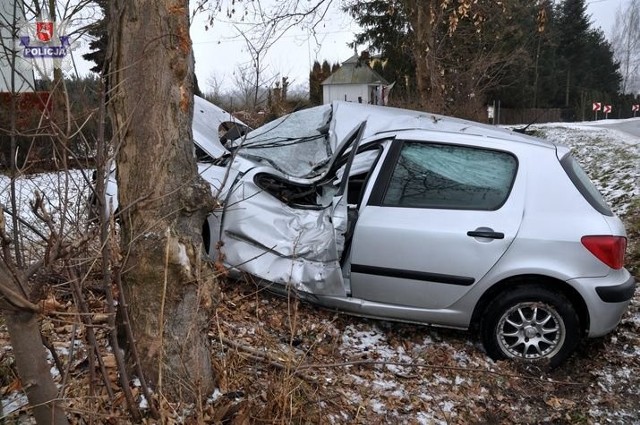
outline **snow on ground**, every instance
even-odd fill
[[[603,127],[629,121],[623,120],[608,120],[605,125],[601,122],[565,123],[543,124],[532,127],[540,133],[538,135],[570,147],[573,153],[617,214],[623,216],[628,213],[631,201],[640,197],[640,138],[615,129]]]
[[[55,231],[68,236],[76,235],[82,232],[87,223],[86,219],[91,182],[91,172],[80,170],[72,170],[68,173],[44,173],[21,175],[15,178],[15,203],[21,221],[18,225],[22,245],[29,248],[25,250],[26,260],[29,262],[42,257],[42,249],[46,244],[41,237],[49,234],[47,224],[42,220],[38,219],[33,210],[32,206],[37,194],[42,197],[44,209],[51,216]],[[0,207],[9,214],[12,210],[11,193],[11,179],[4,175],[0,175]],[[6,232],[11,235],[12,231],[12,217],[8,215],[5,218],[7,226]]]
[[[213,339],[216,359],[227,369],[210,401],[215,412],[229,407],[249,409],[253,417],[279,418],[278,423],[391,423],[414,424],[523,423],[575,423],[585,424],[640,423],[640,293],[636,294],[629,311],[616,331],[607,337],[585,343],[573,358],[555,372],[548,372],[508,362],[492,362],[466,332],[462,332],[355,318],[264,294],[250,283],[227,282],[223,286],[222,300],[211,332],[212,336],[222,334],[238,342],[270,353],[288,366],[284,372],[247,357]],[[563,124],[537,124],[534,128],[541,136],[568,145],[618,214],[625,215],[630,211],[632,199],[640,194],[640,164],[639,139],[618,131],[586,124]],[[58,175],[45,174],[17,179],[23,207],[35,186],[45,191],[51,210],[59,210],[56,191]],[[86,180],[78,173],[72,173],[67,206],[81,216],[86,198]],[[25,402],[23,394],[5,383],[0,392],[5,415],[15,418],[11,411]],[[0,205],[9,206],[8,179],[0,176]],[[0,342],[5,344],[0,360],[10,354],[5,330],[0,327]],[[299,370],[309,375],[289,387],[285,386]],[[64,213],[55,219],[73,221],[74,213]],[[297,369],[302,365],[318,365],[305,369]]]

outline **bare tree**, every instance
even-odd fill
[[[506,60],[493,52],[486,51],[486,45],[481,49],[470,47],[464,54],[452,59],[458,53],[451,47],[452,35],[460,30],[468,32],[467,38],[461,37],[455,38],[472,41],[478,39],[484,21],[493,14],[494,18],[503,14],[506,6],[502,2],[495,0],[476,1],[461,0],[455,4],[445,0],[402,0],[409,23],[412,43],[410,48],[415,64],[415,81],[421,107],[428,106],[429,110],[451,113],[451,99],[458,96],[462,89],[467,99],[459,99],[465,107],[483,100],[479,92],[482,79],[477,77],[484,75],[497,64]],[[460,59],[464,59],[466,66],[459,66]]]
[[[275,3],[277,7],[275,13],[264,8],[261,2],[252,2],[247,5],[249,16],[253,17],[253,22],[240,22],[233,26],[243,39],[251,59],[251,68],[253,72],[252,82],[253,102],[252,108],[256,108],[266,100],[263,95],[267,92],[263,88],[269,88],[278,77],[265,75],[267,71],[265,59],[269,51],[284,35],[290,27],[290,19],[286,19],[287,11],[282,4]],[[243,67],[244,72],[249,69],[247,67]]]
[[[6,321],[19,375],[38,424],[68,424],[48,363],[39,322],[42,310],[38,303],[43,292],[40,284],[29,280],[37,273],[46,275],[58,259],[70,257],[90,236],[88,232],[84,238],[69,230],[64,219],[66,206],[59,206],[56,216],[51,214],[41,192],[36,192],[31,206],[32,221],[26,220],[16,192],[16,181],[24,171],[16,162],[17,136],[28,137],[33,133],[26,133],[17,125],[18,109],[18,98],[30,94],[32,99],[36,99],[32,68],[26,58],[22,57],[17,42],[25,28],[26,20],[22,2],[4,2],[0,3],[0,26],[2,30],[0,57],[0,66],[3,78],[3,87],[11,99],[5,112],[9,117],[8,129],[3,122],[1,132],[9,135],[11,142],[11,151],[9,168],[10,180],[7,197],[10,201],[8,207],[0,204],[0,309]],[[38,2],[30,2],[28,6],[35,8],[42,7]],[[40,116],[38,127],[43,127],[44,116]],[[27,252],[39,253],[37,257],[28,257]],[[69,194],[61,185],[61,194]],[[49,131],[54,135],[56,130],[49,127]],[[11,216],[11,221],[7,223],[6,216]],[[33,103],[36,109],[40,105]]]
[[[123,274],[124,290],[144,377],[158,393],[170,400],[199,401],[208,395],[213,388],[210,346],[207,333],[217,287],[212,271],[203,261],[201,229],[207,214],[213,207],[213,198],[210,186],[198,175],[193,148],[191,127],[193,112],[193,59],[189,27],[188,2],[145,0],[138,1],[118,0],[111,3],[108,53],[111,90],[109,108],[117,144],[116,158],[121,226],[121,244],[124,254]]]
[[[224,77],[220,77],[213,71],[206,80],[207,86],[211,90],[205,90],[205,94],[214,104],[218,105],[222,105],[223,97],[223,91]]]
[[[318,0],[306,2],[301,2],[297,0],[287,0],[271,2],[259,1],[251,1],[197,0],[194,13],[208,13],[209,25],[213,25],[218,16],[223,10],[228,18],[240,17],[233,23],[239,37],[245,42],[246,50],[250,57],[250,63],[241,64],[234,73],[234,78],[239,87],[236,91],[242,99],[251,85],[252,102],[247,98],[244,102],[246,107],[254,109],[266,102],[268,90],[280,77],[274,72],[270,73],[265,63],[265,59],[272,47],[294,26],[306,29],[311,36],[315,36],[315,29],[325,17],[335,0]]]
[[[244,39],[247,50],[251,58],[251,62],[249,66],[241,66],[242,71],[237,75],[247,82],[251,81],[251,92],[252,98],[249,104],[251,108],[255,109],[266,100],[261,94],[261,88],[268,87],[270,82],[274,78],[264,77],[267,71],[267,67],[264,62],[265,57],[269,49],[277,40],[273,38],[273,32],[276,26],[269,26],[263,27],[261,24],[259,27],[264,28],[264,31],[257,30],[255,26],[251,31],[243,31],[236,25],[236,29]],[[253,70],[250,81],[247,77],[250,70]],[[262,94],[265,94],[263,89]]]
[[[223,11],[229,19],[238,13],[244,19],[259,18],[260,22],[280,26],[280,32],[284,33],[295,26],[306,28],[313,32],[318,25],[323,21],[335,0],[319,0],[304,2],[297,0],[283,0],[268,2],[268,6],[262,5],[261,1],[245,0],[195,0],[194,14],[203,12],[208,14],[209,25],[213,25],[219,13]],[[259,3],[257,9],[253,3]],[[242,8],[245,10],[235,10]]]
[[[232,92],[233,97],[238,100],[238,107],[253,109],[257,106],[254,100],[254,92],[256,94],[253,77],[254,75],[253,70],[250,64],[245,64],[243,65],[238,65],[232,75],[233,79],[234,88]]]
[[[620,64],[620,71],[622,75],[622,93],[633,93],[640,92],[640,2],[636,1],[630,1],[627,5],[626,9],[622,11],[622,5],[617,12],[615,24],[613,29],[612,42],[615,57]]]

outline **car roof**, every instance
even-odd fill
[[[363,121],[367,121],[366,127],[363,138],[391,132],[395,133],[410,130],[424,130],[440,132],[471,135],[494,138],[506,141],[524,143],[549,148],[556,149],[557,145],[552,142],[496,126],[430,113],[390,107],[371,105],[340,101],[332,102],[334,130],[339,141],[344,137],[357,125]]]
[[[201,97],[194,95],[194,107],[192,129],[194,142],[212,157],[218,157],[229,151],[220,143],[219,130],[220,125],[225,122],[232,122],[247,127],[244,123],[226,111],[214,104]]]

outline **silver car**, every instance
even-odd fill
[[[623,266],[626,238],[623,224],[612,212],[566,147],[491,126],[427,113],[344,102],[298,111],[248,133],[223,147],[214,136],[204,144],[197,116],[206,106],[201,100],[194,123],[197,144],[210,155],[201,156],[200,171],[222,203],[203,226],[209,255],[234,271],[249,273],[276,292],[294,294],[313,303],[358,316],[476,330],[488,354],[495,359],[544,360],[555,367],[572,353],[582,337],[599,337],[616,328],[635,290],[635,280]]]

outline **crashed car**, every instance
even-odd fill
[[[477,330],[488,354],[495,359],[508,358],[546,361],[555,366],[571,354],[582,337],[599,337],[616,328],[635,290],[635,280],[622,265],[627,241],[622,222],[615,216],[566,147],[494,127],[433,114],[345,102],[335,103],[292,113],[255,130],[227,145],[229,151],[201,174],[219,190],[222,207],[209,216],[206,229],[210,255],[233,269],[251,274],[277,292],[291,292],[308,301],[359,316]]]
[[[555,367],[570,355],[583,337],[601,337],[616,328],[635,290],[635,280],[623,266],[626,239],[625,230],[566,147],[521,134],[478,123],[421,112],[344,102],[333,103],[292,113],[222,145],[214,136],[203,147],[209,158],[201,158],[200,171],[220,200],[220,207],[209,216],[203,230],[209,255],[233,271],[247,273],[278,293],[292,293],[315,304],[359,316],[472,330],[478,333],[487,353],[494,359],[542,360]]]

